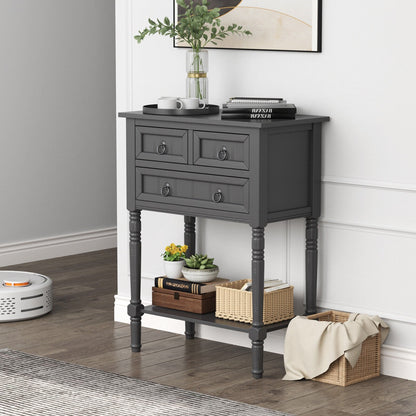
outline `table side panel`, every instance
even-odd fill
[[[312,126],[299,126],[291,129],[285,129],[281,131],[269,132],[267,139],[267,172],[266,176],[267,186],[267,209],[268,217],[275,217],[277,213],[292,210],[296,210],[311,207],[311,163],[310,158],[312,135]]]

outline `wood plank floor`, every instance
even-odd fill
[[[344,416],[357,415],[386,416],[416,416],[416,382],[384,376],[344,388],[311,381],[281,381],[284,371],[282,355],[265,353],[265,373],[263,379],[255,380],[250,375],[251,358],[249,349],[201,339],[185,340],[185,336],[149,329],[143,329],[143,348],[141,353],[131,353],[129,346],[129,325],[113,322],[113,297],[116,292],[116,250],[104,250],[96,252],[24,264],[5,268],[37,272],[52,277],[54,284],[54,309],[52,313],[33,320],[10,323],[0,323],[0,348],[8,348],[130,376],[283,411],[296,415],[323,416]]]

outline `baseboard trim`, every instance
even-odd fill
[[[386,375],[416,381],[416,350],[406,349],[387,345],[383,345],[381,351],[381,372]]]
[[[86,252],[106,249],[116,247],[117,243],[117,232],[115,227],[103,229],[77,233],[22,242],[0,245],[0,267],[4,267],[9,265],[18,264],[58,257],[83,253]]]
[[[383,345],[381,351],[381,373],[385,375],[412,380],[416,380],[416,350],[412,350],[388,345]],[[242,337],[240,333],[234,335],[234,331],[228,331],[218,328],[214,328],[202,325],[197,325],[196,330],[196,335],[201,338],[238,345],[249,347],[248,337]],[[142,323],[144,327],[167,331],[177,334],[184,334],[184,325],[182,321],[145,314]],[[115,295],[114,319],[118,322],[129,323],[130,320],[127,314],[127,307],[129,303],[129,299],[123,296]],[[266,340],[265,349],[267,351],[278,353],[283,353],[283,338],[276,336],[282,331],[276,331],[276,333],[270,333]],[[273,342],[268,344],[269,338],[273,338]]]

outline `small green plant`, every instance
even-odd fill
[[[172,243],[168,246],[166,246],[165,251],[162,255],[164,260],[169,261],[178,261],[185,258],[185,254],[189,246],[185,245],[177,245],[173,243]]]
[[[211,269],[217,267],[217,266],[213,264],[214,258],[210,258],[209,259],[207,255],[198,254],[194,254],[196,255],[192,255],[188,258],[185,258],[186,266],[187,267],[193,269],[201,269],[199,270],[207,269]]]

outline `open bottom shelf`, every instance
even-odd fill
[[[251,326],[251,324],[249,324],[218,318],[215,317],[215,313],[202,314],[198,314],[176,310],[151,305],[144,308],[144,313],[159,316],[201,324],[249,333]],[[290,320],[283,321],[267,325],[265,325],[267,332],[269,332],[285,328],[289,325]]]

